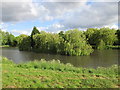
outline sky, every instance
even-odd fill
[[[0,2],[0,28],[1,30],[10,32],[16,36],[20,35],[21,34],[25,34],[30,35],[31,32],[34,26],[36,26],[39,30],[40,31],[44,31],[48,32],[57,33],[62,30],[62,31],[66,31],[70,29],[78,28],[80,30],[85,30],[88,28],[99,28],[106,27],[118,29],[118,0],[2,0],[2,2]]]

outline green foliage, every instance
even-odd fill
[[[57,49],[58,51],[58,46],[60,39],[58,35],[58,34],[47,33],[43,31],[39,34],[37,34],[33,36],[33,40],[35,41],[35,49],[40,51],[37,52],[41,52],[52,53],[57,53],[58,52]]]
[[[81,31],[77,30],[70,30],[64,33],[66,34],[63,34],[62,32],[58,34],[47,33],[43,31],[41,32],[39,33],[41,34],[37,34],[33,36],[33,39],[35,43],[35,50],[37,50],[39,52],[54,53],[58,53],[66,55],[77,55],[75,56],[84,55],[88,55],[93,51],[91,46],[88,44],[87,44],[85,36]]]
[[[61,31],[58,33],[60,37],[62,37],[65,41],[64,32],[64,31]]]
[[[19,50],[24,51],[30,51],[31,49],[31,40],[30,36],[29,36],[22,34],[18,36],[17,39]]]
[[[98,37],[98,29],[96,28],[88,28],[87,31],[84,32],[85,36],[86,34],[87,41],[88,41],[90,45],[96,45]]]
[[[118,29],[116,33],[117,34],[118,42],[117,40],[117,45],[120,45],[120,29]]]
[[[10,33],[2,31],[1,29],[0,32],[0,43],[1,41],[0,45],[6,45],[13,46],[13,47],[17,45],[17,42],[15,36]]]
[[[2,45],[6,45],[8,40],[8,37],[9,33],[8,32],[4,32],[0,30],[1,36],[2,34],[2,40],[1,38],[2,42]]]
[[[107,28],[101,28],[99,31],[99,39],[104,41],[106,45],[113,45],[113,44],[116,40],[117,38],[115,34],[116,32],[116,30]]]
[[[8,39],[7,43],[8,41],[7,45],[14,46],[18,45],[17,44],[17,42],[15,36],[11,34],[9,34],[8,37]]]
[[[102,50],[104,50],[106,48],[105,44],[106,43],[102,40],[101,39],[97,46],[97,49]]]
[[[37,61],[36,59],[36,61],[20,64],[15,64],[11,61],[6,58],[2,58],[2,87],[5,88],[114,88],[119,87],[118,80],[119,76],[118,73],[118,71],[119,73],[117,64],[107,68],[101,67],[96,68],[98,69],[88,68],[75,67],[70,64],[66,64],[60,63],[59,59],[58,61],[53,60],[51,61],[46,61],[42,59],[43,60]]]
[[[17,67],[25,68],[29,68],[40,69],[55,70],[62,71],[74,71],[75,68],[72,67],[74,66],[68,63],[66,64],[60,63],[60,61],[59,60],[55,60],[47,61],[43,59],[42,59],[39,61],[35,60],[34,62],[25,63],[17,65]]]
[[[24,34],[22,34],[16,37],[16,38],[18,45],[19,46],[23,39],[24,38],[28,36]]]
[[[0,32],[0,46],[2,46],[2,34]]]
[[[13,46],[18,46],[20,50],[26,50],[28,51],[32,49],[33,51],[45,53],[58,53],[64,55],[76,56],[85,55],[90,55],[93,51],[92,47],[98,49],[108,49],[113,47],[113,45],[117,45],[115,47],[118,45],[120,45],[120,30],[115,31],[117,30],[106,28],[99,28],[101,29],[93,28],[88,28],[87,31],[80,31],[76,29],[72,30],[69,30],[65,32],[61,31],[58,33],[48,33],[43,31],[39,32],[39,30],[35,27],[34,27],[30,36],[28,38],[28,36],[23,34],[16,37],[10,33],[6,32],[2,32],[4,31],[0,30],[0,46],[6,45]]]
[[[0,59],[1,59],[3,64],[12,64],[10,65],[14,64],[12,60],[7,59],[6,57],[1,57],[0,55]]]
[[[105,47],[108,49],[112,49],[110,48],[115,49],[120,49],[120,45],[114,45],[116,46],[108,45]]]
[[[34,26],[31,34],[31,37],[33,37],[33,35],[38,34],[40,34],[39,30]]]
[[[91,46],[88,44],[87,44],[85,36],[86,35],[82,34],[84,33],[76,29],[72,30],[70,30],[65,32],[64,37],[65,39],[63,43],[64,47],[64,50],[63,48],[65,55],[77,55],[75,56],[84,55],[89,55],[89,54],[93,52],[91,51],[93,51]]]
[[[23,39],[19,46],[19,50],[24,51],[30,51],[31,49],[31,40],[30,36],[28,36],[24,38]]]
[[[11,47],[8,45],[0,45],[0,47]]]
[[[39,30],[34,26],[31,34],[31,46],[34,48],[35,43],[33,39],[33,35],[38,34],[40,34]]]
[[[89,28],[91,29],[88,29],[85,33],[87,39],[90,44],[95,46],[97,49],[102,48],[103,48],[108,45],[112,45],[116,42],[117,38],[116,33],[115,35],[116,31],[117,30],[106,28],[95,29]],[[102,46],[103,45],[105,46]]]

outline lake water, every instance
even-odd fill
[[[2,56],[6,57],[12,60],[16,63],[20,63],[30,61],[32,61],[36,59],[45,59],[47,60],[58,59],[63,63],[70,63],[74,65],[74,66],[81,67],[88,67],[95,68],[99,66],[106,67],[110,66],[114,64],[118,64],[118,61],[120,57],[120,48],[118,51],[117,49],[111,50],[105,50],[99,51],[101,50],[96,50],[89,56],[71,56],[57,55],[47,54],[39,53],[31,52],[23,51],[19,51],[18,48],[0,48],[0,53],[2,50]]]

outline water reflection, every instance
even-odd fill
[[[118,64],[118,57],[120,57],[120,50],[101,50],[103,51],[96,50],[89,56],[70,56],[56,55],[46,54],[40,53],[28,52],[24,51],[20,51],[16,48],[2,48],[2,56],[4,56],[8,58],[13,60],[15,63],[19,63],[26,62],[32,60],[39,59],[43,58],[47,60],[57,59],[61,60],[62,63],[70,63],[74,65],[74,66],[81,67],[79,66],[86,67],[91,67],[95,68],[99,66],[107,67],[112,65],[114,64]],[[1,52],[1,48],[0,50]]]

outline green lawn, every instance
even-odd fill
[[[80,67],[80,68],[75,67],[70,64],[63,64],[58,61],[52,60],[54,61],[47,61],[43,60],[39,61],[35,61],[21,64],[16,64],[6,58],[2,58],[2,78],[3,88],[119,88],[118,79],[118,66],[116,65],[106,68],[99,68],[95,69],[89,68],[84,68]]]

